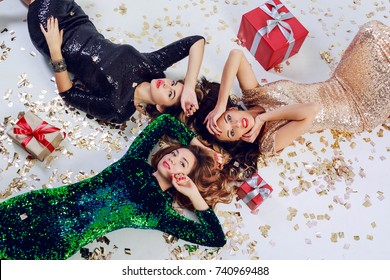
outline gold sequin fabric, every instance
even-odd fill
[[[330,78],[323,82],[308,84],[302,84],[284,80],[274,82],[249,90],[243,91],[243,102],[248,107],[258,105],[262,106],[267,111],[290,104],[315,102],[321,104],[322,108],[308,131],[312,132],[327,129],[345,130],[351,132],[359,132],[372,129],[384,122],[389,117],[390,107],[390,28],[379,21],[372,21],[361,26],[358,32],[344,53],[339,64]],[[286,120],[267,123],[263,134],[260,138],[260,148],[263,154],[274,153],[274,138],[279,128],[286,124]]]

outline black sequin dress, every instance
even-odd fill
[[[135,87],[143,82],[149,82],[153,79],[165,77],[164,71],[170,66],[188,56],[191,45],[204,38],[200,36],[192,36],[184,38],[154,52],[148,53],[142,53],[130,45],[124,44],[116,44],[105,38],[100,34],[79,5],[72,0],[36,0],[29,6],[28,17],[28,28],[31,39],[35,47],[43,54],[50,57],[48,46],[38,24],[42,23],[46,27],[47,18],[51,16],[58,18],[60,29],[64,29],[62,52],[68,67],[68,71],[75,75],[78,80],[82,82],[83,87],[75,86],[60,95],[68,104],[89,114],[100,120],[115,123],[121,123],[128,120],[135,111],[134,96]]]
[[[105,169],[94,177],[69,185],[56,188],[36,190],[11,198],[0,204],[0,259],[65,259],[76,253],[83,246],[111,231],[126,227],[148,229],[156,229],[188,241],[202,245],[214,247],[224,246],[226,240],[218,219],[212,209],[201,211],[194,210],[198,217],[199,221],[195,221],[182,216],[172,208],[172,198],[169,194],[162,191],[156,179],[153,175],[155,171],[147,162],[149,154],[162,135],[166,134],[184,144],[188,144],[194,136],[181,122],[166,114],[159,117],[148,125],[135,140],[125,155],[119,160]]]

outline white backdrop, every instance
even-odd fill
[[[95,242],[86,246],[90,251],[103,246],[104,253],[97,254],[95,258],[128,259],[266,259],[270,260],[345,259],[390,259],[390,222],[389,181],[386,176],[389,170],[390,133],[388,127],[379,126],[371,132],[352,135],[339,135],[340,149],[331,147],[336,142],[331,132],[308,134],[274,158],[267,159],[258,171],[274,189],[273,194],[253,213],[241,202],[234,201],[228,205],[218,205],[216,210],[228,239],[227,245],[219,250],[194,245],[182,240],[169,242],[160,231],[131,229],[119,230],[106,235],[110,243]],[[13,0],[0,0],[0,96],[0,138],[1,144],[0,183],[1,201],[19,194],[44,187],[56,187],[78,181],[97,173],[122,156],[138,133],[139,115],[123,130],[113,127],[103,126],[85,116],[83,112],[69,110],[58,96],[49,63],[37,52],[30,41],[25,20],[27,9],[21,2]],[[210,1],[198,0],[101,1],[79,0],[78,2],[105,36],[118,43],[128,43],[143,51],[151,51],[184,36],[198,34],[205,36],[208,42],[200,75],[219,82],[223,65],[230,50],[239,47],[235,41],[242,14],[254,8],[263,2],[251,0]],[[283,63],[281,72],[265,71],[245,49],[246,54],[260,80],[269,82],[280,79],[288,79],[300,82],[315,82],[327,79],[360,25],[374,18],[390,25],[389,0],[339,1],[300,0],[283,2],[309,31],[309,35],[298,54]],[[68,136],[59,149],[43,163],[30,160],[22,149],[13,144],[5,133],[11,126],[7,121],[9,117],[16,119],[19,111],[35,110],[39,116],[67,131]],[[188,61],[184,60],[166,72],[169,76],[182,78]],[[326,52],[331,61],[321,59],[322,52]],[[70,259],[82,259],[79,252]],[[239,95],[237,82],[233,90]]]

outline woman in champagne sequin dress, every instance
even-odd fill
[[[209,141],[216,141],[223,146],[228,142],[241,143],[241,147],[236,150],[237,154],[248,152],[243,146],[257,143],[256,153],[274,154],[291,144],[298,137],[304,133],[332,129],[354,132],[358,132],[370,130],[385,122],[390,114],[390,28],[379,21],[372,21],[361,26],[357,34],[344,53],[339,64],[330,78],[323,82],[304,84],[283,80],[272,82],[262,86],[258,82],[249,63],[240,50],[234,50],[230,53],[223,72],[221,86],[211,91],[202,102],[200,110],[189,121],[200,134]],[[249,110],[240,110],[232,109],[233,105],[229,97],[229,93],[235,76],[238,78],[243,96],[243,103]],[[203,84],[203,88],[206,92],[209,86]],[[206,125],[202,124],[205,119]]]

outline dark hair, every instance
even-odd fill
[[[201,195],[209,206],[214,207],[218,202],[229,203],[232,199],[234,193],[231,189],[232,187],[224,184],[220,184],[221,178],[217,163],[213,157],[205,152],[202,148],[195,146],[186,146],[176,143],[172,143],[159,150],[152,156],[151,163],[154,168],[156,168],[158,163],[165,155],[170,153],[175,150],[182,148],[185,148],[189,150],[194,154],[196,161],[188,177],[191,178],[198,188]],[[192,204],[188,197],[182,194],[172,187],[169,192],[174,195],[175,199],[180,206],[192,210],[194,209]]]
[[[226,167],[230,169],[233,172],[239,173],[243,170],[247,173],[243,175],[246,177],[249,176],[257,170],[257,162],[260,155],[259,147],[258,143],[251,143],[240,140],[236,142],[221,141],[209,133],[205,124],[203,123],[209,112],[213,110],[217,102],[220,86],[220,84],[215,82],[210,82],[205,78],[203,76],[197,87],[200,90],[204,93],[204,98],[201,100],[199,108],[196,113],[188,118],[186,122],[192,128],[205,140],[209,143],[220,146],[224,150],[231,155],[231,159]],[[237,104],[229,97],[228,99],[227,108],[237,107],[241,110],[245,110]]]

